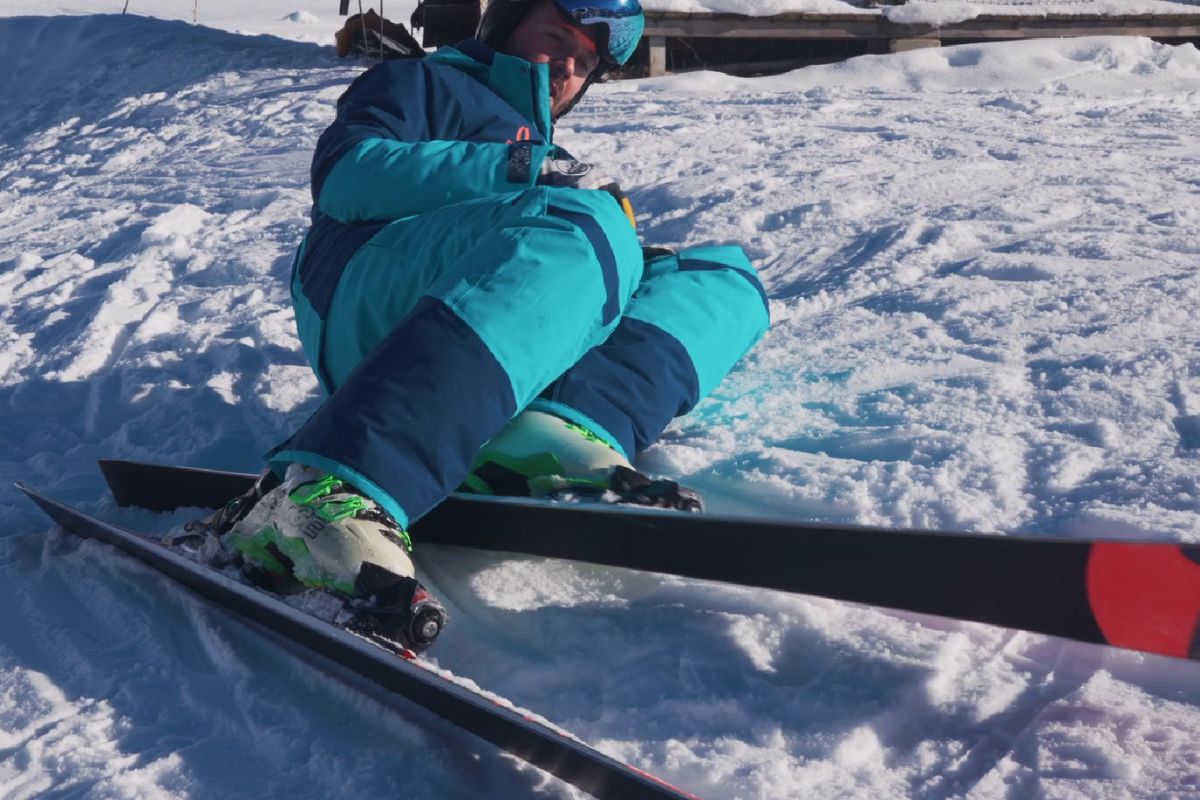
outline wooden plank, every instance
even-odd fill
[[[888,52],[895,53],[907,52],[912,50],[941,47],[941,40],[931,37],[915,37],[911,38],[899,38],[890,40],[888,47]]]
[[[1166,18],[1154,15],[1080,17],[1065,15],[1049,15],[1038,18],[1011,18],[1000,16],[984,16],[936,29],[936,33],[943,39],[960,38],[982,39],[995,38],[1035,38],[1068,37],[1087,35],[1132,35],[1170,37],[1187,37],[1200,35],[1200,14]]]
[[[650,77],[655,77],[667,74],[666,57],[666,41],[664,37],[660,36],[651,36],[647,37],[649,52],[649,73]]]
[[[703,69],[710,69],[731,75],[746,76],[764,74],[777,74],[820,64],[837,63],[846,59],[835,57],[821,57],[819,58],[785,59],[756,61],[739,61],[705,67],[701,66],[685,68],[679,72],[695,71]]]
[[[778,17],[746,17],[735,15],[716,15],[686,19],[660,19],[647,12],[645,35],[678,38],[832,39],[873,38],[884,37],[879,21],[868,18],[819,18],[812,16],[802,19],[782,19]]]
[[[924,24],[907,25],[894,23],[879,15],[862,14],[856,15],[786,14],[769,17],[750,17],[728,14],[684,14],[665,12],[647,12],[646,36],[684,38],[833,39],[902,39],[928,37],[944,40],[1069,37],[1088,35],[1136,35],[1156,37],[1200,37],[1200,14],[1164,15],[1060,15],[1028,16],[987,15],[941,27]]]

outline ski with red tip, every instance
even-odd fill
[[[451,545],[565,559],[792,592],[1005,627],[1170,656],[1200,660],[1200,547],[1160,541],[1128,541],[902,530],[696,514],[602,505],[582,505],[525,499],[454,495],[416,523],[411,532],[416,543]],[[100,464],[116,502],[161,511],[187,506],[218,507],[250,487],[254,475],[106,459]]]

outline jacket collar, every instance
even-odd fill
[[[550,110],[550,82],[548,65],[531,63],[519,58],[500,53],[475,39],[467,39],[451,47],[444,47],[425,58],[454,67],[476,79],[492,90],[505,102],[532,122],[547,143],[552,141],[553,128]]]

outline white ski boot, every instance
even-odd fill
[[[703,511],[703,502],[699,494],[670,480],[654,480],[637,471],[621,453],[586,428],[550,413],[527,409],[519,414],[495,437],[482,448],[460,490],[476,494],[549,497],[572,500],[586,499],[604,502],[655,506],[688,511]]]
[[[262,484],[218,513],[213,522],[225,550],[240,554],[242,571],[254,581],[284,595],[313,589],[334,594],[346,600],[353,619],[349,627],[385,637],[417,652],[426,648],[438,637],[447,618],[443,607],[416,581],[410,536],[376,503],[340,479],[303,465],[291,464],[281,483],[266,490]]]

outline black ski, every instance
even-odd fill
[[[560,504],[531,500],[454,495],[419,521],[412,530],[414,541],[553,557],[793,592],[994,625],[1178,657],[1200,659],[1200,547],[1168,542],[1098,540],[897,530],[691,514],[608,506]],[[253,475],[110,460],[100,462],[116,502],[161,511],[187,506],[216,507],[246,490],[255,479]]]
[[[19,483],[17,487],[37,503],[56,523],[79,537],[99,539],[150,565],[201,595],[381,685],[475,735],[602,800],[681,800],[695,797],[629,765],[612,758],[563,733],[459,685],[433,671],[418,660],[406,660],[340,628],[298,610],[272,596],[197,563],[138,534],[95,519]]]

